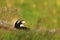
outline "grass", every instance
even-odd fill
[[[2,30],[1,29],[2,33],[1,31],[2,34],[0,38],[2,40],[59,40],[60,39],[59,35],[54,32],[42,31],[38,32],[33,30],[29,31],[20,30],[19,32],[19,30],[15,31],[11,31],[9,32]],[[56,36],[57,35],[59,36]]]
[[[28,27],[34,30],[28,32],[21,30],[22,31],[15,30],[17,31],[11,30],[13,31],[8,32],[2,29],[1,31],[0,29],[0,40],[60,40],[60,34],[56,32],[54,33],[53,31],[53,33],[46,31],[42,31],[36,32],[36,30],[43,29],[47,29],[45,30],[52,29],[60,29],[60,2],[59,4],[60,1],[58,0],[8,0],[8,2],[7,2],[4,0],[0,0],[0,20],[5,20],[9,22],[11,22],[11,24],[14,24],[14,21],[17,19],[23,19],[27,22],[26,25]],[[7,10],[6,12],[4,8],[5,7],[9,9]],[[9,4],[11,5],[8,5]],[[10,7],[9,8],[9,6],[10,6]],[[16,8],[16,9],[15,10],[15,8]],[[3,9],[3,10],[2,11],[2,9]]]
[[[48,1],[48,0],[45,1],[42,1],[42,0],[31,0],[29,1],[27,0],[25,1],[25,0],[23,0],[21,1],[21,0],[17,0],[17,1],[12,0],[9,3],[11,3],[11,5],[14,5],[11,8],[9,8],[9,10],[7,12],[3,12],[3,14],[1,14],[0,18],[4,20],[9,20],[10,21],[13,20],[15,17],[17,20],[19,18],[23,19],[27,21],[27,24],[26,24],[28,27],[33,27],[34,26],[34,29],[36,25],[38,25],[38,21],[39,19],[43,20],[43,22],[41,24],[47,27],[47,28],[59,28],[58,24],[60,23],[58,22],[59,18],[58,17],[59,17],[59,13],[60,13],[59,11],[59,7],[57,5],[56,1],[53,0],[53,1]],[[3,7],[7,7],[6,3],[7,4],[6,1],[1,0],[2,2],[1,2],[2,6],[1,6],[3,8]],[[19,11],[11,12],[15,10],[15,8],[21,9]],[[24,2],[21,4],[21,2]],[[31,20],[29,21],[29,20]],[[54,2],[53,1],[54,1]],[[5,6],[4,6],[5,5]],[[58,13],[59,12],[59,13]],[[11,18],[10,17],[11,17]],[[10,19],[9,18],[10,18]],[[46,21],[47,21],[47,22]],[[56,25],[55,25],[56,24]],[[48,27],[49,26],[49,27]]]

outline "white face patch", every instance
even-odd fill
[[[23,21],[22,21],[23,24],[27,22]]]

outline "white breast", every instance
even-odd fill
[[[20,27],[23,27],[25,25],[21,24]]]

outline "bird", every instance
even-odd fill
[[[25,23],[27,23],[23,20],[18,19],[15,23],[15,28],[21,30],[30,30],[30,28],[24,26]]]

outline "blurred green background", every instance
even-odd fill
[[[16,18],[17,20],[18,18],[21,19],[19,18],[26,20],[28,28],[29,27],[33,27],[33,28],[38,26],[39,25],[43,25],[43,27],[50,28],[60,28],[59,23],[60,25],[60,21],[58,20],[60,20],[59,15],[60,17],[60,9],[59,11],[60,7],[60,2],[59,4],[60,1],[58,0],[0,0],[0,9],[2,12],[0,14],[0,18],[4,20],[8,20],[11,21]],[[7,11],[7,9],[8,9],[8,10]]]
[[[60,29],[60,0],[0,0],[0,20],[6,20],[12,23],[11,24],[14,24],[14,23],[16,19],[22,19],[26,21],[26,27],[32,28],[31,29],[35,29],[35,30],[42,29],[42,30],[45,29],[45,30],[48,30],[48,29]],[[17,39],[13,39],[18,36],[17,35],[19,35],[18,33],[20,33],[20,31],[18,32],[15,31],[16,32],[16,35],[15,34],[13,35],[14,32],[9,32],[9,33],[6,33],[6,31],[3,30],[3,32],[2,32],[3,34],[2,35],[3,35],[3,39],[1,38],[1,40],[6,40],[5,38],[7,38],[7,35],[9,35],[12,38],[9,38],[7,40],[60,40],[60,36],[59,36],[60,34],[56,33],[55,34],[53,33],[52,34],[50,33],[49,32],[47,33],[47,32],[44,32],[45,34],[44,34],[42,32],[41,33],[38,33],[37,34],[34,32],[33,34],[31,31],[28,34],[25,34],[26,32],[24,33],[24,31],[20,34],[20,36],[25,36],[28,35],[30,39],[25,39],[24,37],[21,37],[21,39],[18,38]],[[31,36],[29,36],[29,35],[31,35],[31,34],[34,36],[32,38],[30,38]],[[50,36],[52,36],[53,35],[54,37],[53,38],[50,38]],[[6,34],[4,38],[4,34]],[[49,37],[49,39],[47,39],[47,37]],[[29,34],[31,32],[31,34]],[[39,36],[40,34],[41,36]],[[15,36],[15,37],[12,37]],[[47,35],[45,36],[45,35]],[[5,32],[5,33],[4,33]],[[34,34],[34,35],[33,35]],[[42,34],[42,35],[41,34]],[[51,34],[51,35],[50,34]],[[11,36],[10,35],[11,35]],[[13,35],[13,36],[12,36]],[[37,36],[37,37],[36,36]],[[36,38],[35,37],[36,37]],[[45,37],[46,37],[46,38]],[[36,39],[37,38],[37,39]]]

